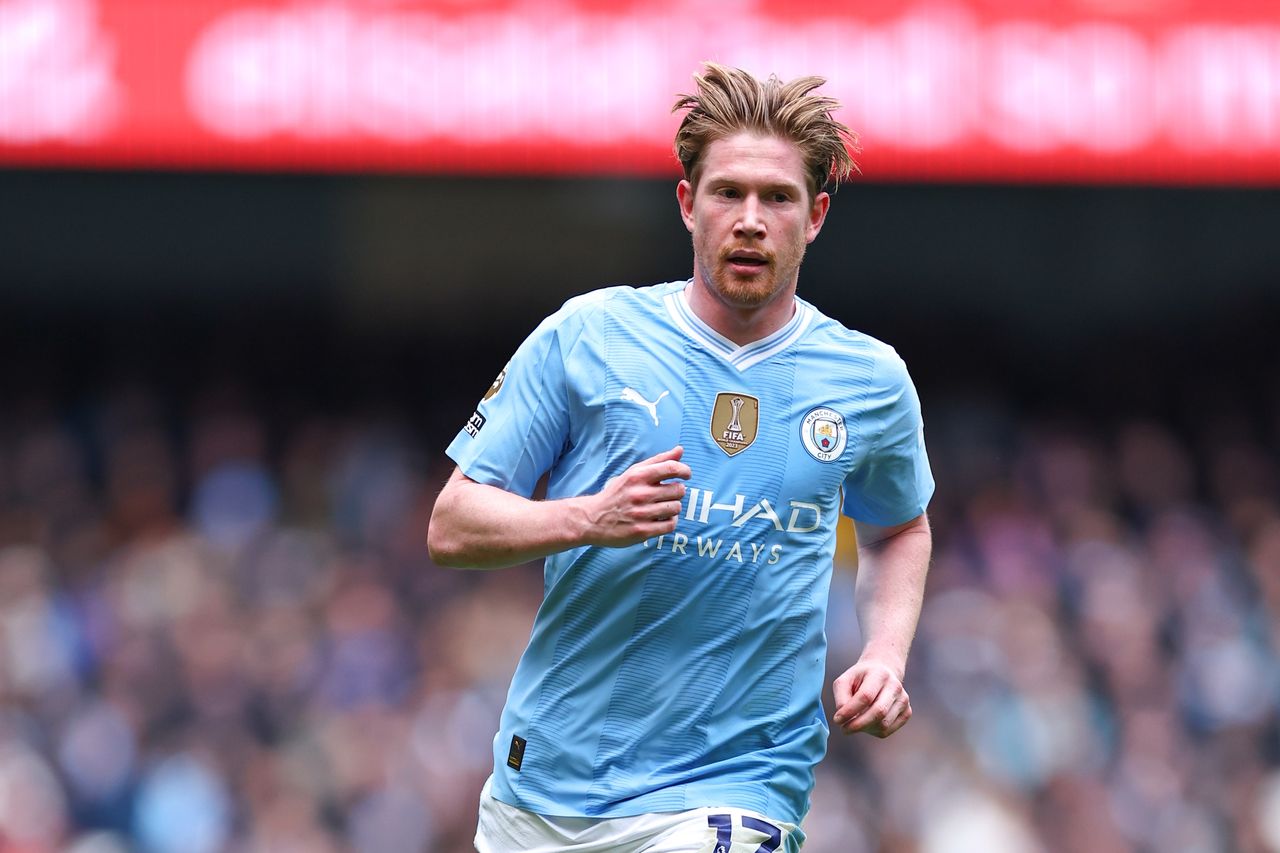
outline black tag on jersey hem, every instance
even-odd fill
[[[527,741],[517,735],[513,735],[506,764],[517,772],[521,769]]]

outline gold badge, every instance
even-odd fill
[[[712,438],[728,456],[734,456],[749,447],[755,440],[758,432],[759,414],[759,400],[755,396],[732,392],[719,392],[713,407],[710,428]]]
[[[481,401],[488,400],[498,393],[503,384],[509,364],[502,369],[493,382],[490,387],[484,395]]]

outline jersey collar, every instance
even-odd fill
[[[782,327],[765,338],[740,346],[717,332],[696,315],[689,304],[687,290],[691,283],[691,279],[685,286],[667,295],[664,300],[667,309],[674,323],[691,339],[741,372],[786,349],[803,335],[812,318],[812,309],[800,299],[795,300],[796,309],[789,321]]]

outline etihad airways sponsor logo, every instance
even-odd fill
[[[702,535],[678,531],[644,541],[643,548],[710,560],[736,561],[742,563],[774,565],[781,560],[785,550],[783,544],[769,544],[767,537],[778,532],[806,534],[822,529],[822,510],[819,504],[796,500],[777,508],[767,499],[754,500],[745,495],[735,494],[730,498],[718,502],[713,490],[690,487],[687,494],[688,503],[679,523],[727,524],[730,529],[741,528],[748,534],[757,534],[753,541]]]
[[[818,530],[823,522],[820,504],[793,500],[779,513],[766,497],[748,506],[748,497],[740,494],[735,494],[730,502],[717,502],[713,491],[690,487],[688,491],[688,502],[683,518],[704,523],[711,523],[713,513],[731,513],[731,527],[743,527],[749,522],[757,520],[769,523],[778,531],[793,533],[808,533]],[[716,516],[715,521],[724,521],[724,516]],[[783,514],[787,520],[783,523]]]
[[[644,547],[688,557],[700,557],[704,560],[726,560],[771,566],[780,561],[785,550],[782,545],[768,543],[768,537],[774,533],[812,533],[822,528],[822,506],[806,501],[788,501],[786,506],[774,507],[767,497],[756,501],[742,493],[718,502],[712,489],[689,488],[689,503],[678,524],[691,523],[728,525],[729,529],[740,528],[752,538],[746,539],[721,538],[678,531],[652,539],[645,539]]]
[[[665,534],[644,542],[643,547],[661,551],[666,550],[686,556],[695,556],[707,559],[735,560],[740,563],[750,562],[754,564],[760,562],[770,565],[780,562],[784,549],[781,544],[766,545],[756,542],[743,542],[718,538],[698,536],[691,537],[685,534],[677,532],[672,534]]]

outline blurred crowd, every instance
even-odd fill
[[[68,409],[37,400],[0,401],[0,851],[327,853],[454,853],[470,850],[478,793],[491,765],[491,741],[509,680],[542,591],[538,566],[467,573],[432,566],[424,542],[433,497],[451,469],[442,452],[451,436],[389,414],[268,416],[236,390],[210,390],[176,406],[143,387],[123,387]],[[929,446],[939,490],[932,508],[936,556],[908,679],[915,717],[892,739],[834,736],[815,789],[805,853],[1091,851],[1280,851],[1280,424],[1221,413],[1184,432],[1154,420],[1079,421],[1032,417],[997,403],[926,401]],[[853,606],[854,550],[844,542],[834,576],[828,632],[832,673],[854,661],[860,640]],[[472,400],[437,404],[462,422]]]

